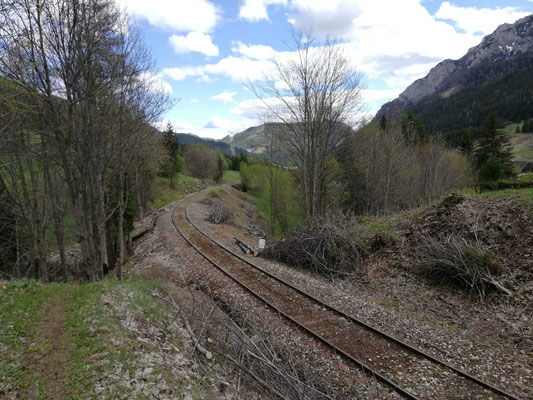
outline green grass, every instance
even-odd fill
[[[464,190],[463,193],[472,197],[497,198],[505,197],[514,196],[518,197],[521,203],[525,206],[529,208],[533,209],[533,188],[523,188],[521,189],[509,189],[493,191],[489,191],[480,193],[476,193],[473,189]]]
[[[515,134],[517,125],[518,127],[519,125],[521,129],[522,127],[522,122],[518,123],[512,123],[508,125],[506,125],[504,129],[505,129],[506,133],[511,134]]]
[[[271,210],[271,205],[270,200],[263,192],[247,192],[255,201],[257,210],[266,226],[270,226]],[[295,201],[287,201],[287,223],[289,231],[295,228],[303,219],[303,215],[299,207]],[[279,237],[283,235],[279,222],[276,222],[276,229],[275,236]]]
[[[513,148],[513,156],[515,160],[528,161],[533,161],[533,134],[511,134],[510,137]]]
[[[181,198],[200,187],[198,180],[192,177],[186,175],[180,174],[176,180],[174,189],[169,187],[169,178],[157,177],[152,186],[153,195],[151,205],[157,208],[161,208]]]
[[[134,316],[135,323],[144,326],[155,326],[167,331],[168,338],[180,351],[187,352],[180,337],[165,328],[175,317],[174,312],[150,294],[149,289],[164,293],[168,290],[166,284],[156,280],[145,280],[133,275],[121,281],[114,279],[107,279],[100,282],[80,285],[72,284],[45,284],[31,280],[12,281],[0,286],[0,396],[17,393],[21,399],[36,382],[39,386],[39,399],[47,398],[50,382],[61,382],[61,399],[95,398],[95,384],[103,378],[106,383],[105,391],[98,398],[112,399],[117,398],[137,398],[123,382],[123,372],[128,371],[134,376],[145,354],[150,354],[150,349],[138,340],[137,333],[128,331],[117,319],[123,317],[122,307],[126,308],[130,316]],[[53,336],[51,344],[42,329],[49,321],[48,315],[43,312],[51,307],[61,308],[64,330]],[[191,390],[203,392],[208,385],[200,380],[186,383]],[[58,363],[48,358],[59,348],[63,349],[65,354]],[[169,372],[167,383],[175,388],[179,388],[179,376],[175,377]],[[162,369],[152,364],[156,373]],[[122,373],[116,374],[117,366]],[[198,398],[208,398],[203,394]]]
[[[224,173],[221,183],[239,183],[241,179],[239,171],[227,170],[225,170]]]
[[[0,287],[0,394],[8,387],[14,388],[18,387],[25,388],[29,387],[36,379],[25,374],[24,364],[26,359],[34,359],[47,349],[30,347],[27,338],[34,335],[37,322],[45,317],[43,313],[44,309],[43,305],[52,296],[65,289],[66,285],[56,284],[43,285],[39,282],[27,280],[6,283]]]

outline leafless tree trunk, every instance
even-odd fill
[[[294,32],[295,48],[289,60],[276,60],[276,74],[265,78],[265,83],[260,86],[251,85],[256,95],[260,98],[267,109],[285,127],[280,135],[280,144],[296,172],[305,204],[305,215],[309,218],[322,215],[328,206],[328,158],[332,156],[335,148],[351,130],[355,118],[360,110],[362,82],[361,76],[353,70],[349,60],[344,53],[342,44],[327,40],[322,44],[315,46],[315,42],[310,32]]]
[[[124,223],[125,201],[131,189],[148,191],[153,168],[151,160],[154,150],[141,150],[153,143],[151,130],[146,127],[160,116],[170,104],[167,96],[145,82],[143,76],[150,72],[152,66],[149,55],[125,17],[112,1],[102,0],[40,0],[33,2],[25,0],[0,0],[0,77],[14,83],[37,111],[40,121],[27,129],[10,130],[12,136],[25,131],[24,142],[13,142],[19,153],[0,174],[11,174],[12,181],[8,188],[24,189],[16,193],[22,221],[26,221],[31,232],[29,241],[31,263],[37,260],[42,278],[48,280],[46,226],[50,214],[65,280],[67,278],[63,219],[67,214],[74,219],[88,277],[93,280],[103,277],[105,266],[110,264],[108,249],[110,243],[109,220],[117,212],[119,229],[119,264],[124,262]],[[134,160],[146,160],[137,175],[137,184],[128,185]],[[114,121],[129,121],[127,129],[121,125],[117,132]],[[62,178],[66,183],[66,193],[57,185]],[[32,149],[30,143],[40,143],[40,149]],[[67,195],[68,205],[62,201],[63,194]],[[111,184],[118,178],[118,189]],[[16,115],[22,124],[29,124]],[[7,128],[0,124],[1,131]]]

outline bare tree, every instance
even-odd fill
[[[18,152],[12,153],[12,166],[18,165],[19,172],[15,177],[13,168],[0,171],[13,181],[9,186],[12,190],[27,187],[27,191],[21,190],[24,205],[30,212],[35,234],[28,247],[35,247],[40,271],[45,275],[47,253],[44,242],[47,220],[52,221],[62,266],[65,264],[63,222],[66,214],[74,220],[87,276],[92,280],[103,277],[105,267],[114,263],[113,248],[118,247],[119,266],[123,263],[124,250],[123,219],[129,195],[138,190],[143,166],[133,166],[133,160],[150,158],[141,149],[151,142],[154,132],[149,127],[169,105],[167,96],[160,90],[156,90],[144,77],[150,76],[152,65],[148,52],[140,40],[139,34],[112,0],[52,0],[46,1],[0,0],[0,78],[10,82],[22,92],[18,100],[35,108],[35,121],[24,121],[16,116],[25,125],[8,131],[11,145],[17,144]],[[108,222],[118,214],[117,226]],[[110,226],[120,232],[110,232]],[[117,236],[120,244],[114,246]],[[10,159],[9,153],[2,161]],[[19,185],[24,180],[28,185]]]
[[[362,81],[361,75],[354,71],[350,61],[346,55],[342,44],[327,39],[324,43],[315,46],[314,39],[309,31],[299,31],[293,33],[295,47],[288,60],[276,60],[274,75],[266,77],[263,85],[251,85],[255,93],[272,115],[283,125],[279,142],[297,176],[304,202],[305,215],[309,218],[324,214],[328,204],[328,162],[336,147],[351,130],[354,120],[360,110],[362,103],[361,97]]]

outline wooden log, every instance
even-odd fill
[[[240,248],[242,252],[243,250],[243,253],[248,254],[246,255],[250,254],[250,250],[248,249],[239,242],[237,241],[236,243],[239,248]]]
[[[251,247],[241,240],[236,237],[234,237],[234,238],[236,242],[241,248],[241,250],[243,246],[246,250],[247,248],[246,254],[252,254],[256,257],[257,257],[259,253],[258,250],[252,247]]]

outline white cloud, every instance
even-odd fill
[[[402,89],[385,89],[381,90],[371,89],[365,89],[361,92],[364,102],[371,102],[379,100],[391,100],[397,97],[402,91]]]
[[[272,47],[264,45],[247,45],[239,41],[233,43],[232,51],[250,58],[258,60],[267,59],[273,59],[276,53]]]
[[[331,36],[340,38],[350,44],[346,46],[355,67],[374,79],[387,79],[390,85],[404,87],[413,81],[426,75],[431,67],[446,58],[458,58],[465,54],[468,49],[480,42],[480,37],[473,34],[478,28],[490,29],[492,25],[498,25],[521,15],[506,12],[494,14],[490,24],[473,22],[471,27],[466,26],[467,21],[459,23],[469,28],[460,33],[450,24],[430,14],[419,0],[392,1],[388,0],[328,0],[327,2],[318,0],[293,0],[289,9],[290,20],[293,25],[301,27],[311,27],[319,37]],[[486,11],[472,8],[468,18],[474,21],[478,18],[483,20]],[[453,17],[463,21],[458,12]]]
[[[186,2],[173,0],[119,0],[119,4],[126,7],[129,13],[136,18],[145,19],[152,25],[169,30],[188,32],[192,31],[207,32],[211,31],[216,25],[219,19],[217,7],[208,0],[187,0]]]
[[[356,17],[361,14],[362,8],[370,2],[362,0],[363,1],[329,0],[325,1],[321,0],[293,0],[291,3],[291,18],[288,20],[294,25],[300,27],[310,28],[319,33],[336,37],[341,36],[352,28]],[[390,12],[387,9],[386,13]]]
[[[447,1],[442,3],[435,15],[438,18],[451,20],[455,22],[457,28],[461,29],[470,35],[480,31],[484,35],[491,33],[502,23],[512,23],[518,19],[531,14],[528,12],[519,12],[516,7],[508,7],[492,9],[486,8],[479,9],[471,7],[462,7],[454,5]]]
[[[238,119],[220,117],[215,115],[211,117],[208,121],[192,123],[190,121],[179,119],[174,119],[171,121],[176,131],[190,133],[201,137],[208,138],[220,139],[228,135],[233,135],[242,131],[252,126],[256,126],[261,124],[260,120],[249,119],[245,118],[236,118]],[[159,125],[165,126],[166,122]]]
[[[263,20],[269,21],[269,18],[267,10],[267,6],[277,4],[286,4],[288,0],[244,0],[244,2],[240,9],[239,13],[239,17],[246,20],[250,22],[257,22]]]
[[[167,82],[163,78],[163,73],[143,73],[140,78],[151,85],[151,90],[159,92],[163,92],[168,94],[172,93],[172,86]]]
[[[201,80],[209,80],[211,75],[217,75],[226,77],[237,82],[248,81],[257,81],[263,79],[264,75],[272,73],[274,66],[271,60],[255,60],[244,57],[229,56],[213,64],[208,64],[197,66],[190,66],[171,68],[167,68],[163,70],[164,74],[176,80],[182,80],[188,77],[197,77]]]
[[[218,47],[213,43],[209,34],[205,34],[201,32],[195,31],[189,33],[185,36],[172,35],[169,39],[169,41],[176,54],[183,54],[191,52],[197,52],[202,53],[208,56],[218,56],[219,52]]]
[[[191,98],[190,101],[190,103],[199,103],[199,99],[195,98]]]
[[[225,91],[211,97],[211,99],[219,101],[231,103],[235,101],[233,97],[238,94],[236,93],[238,92],[231,92]]]

